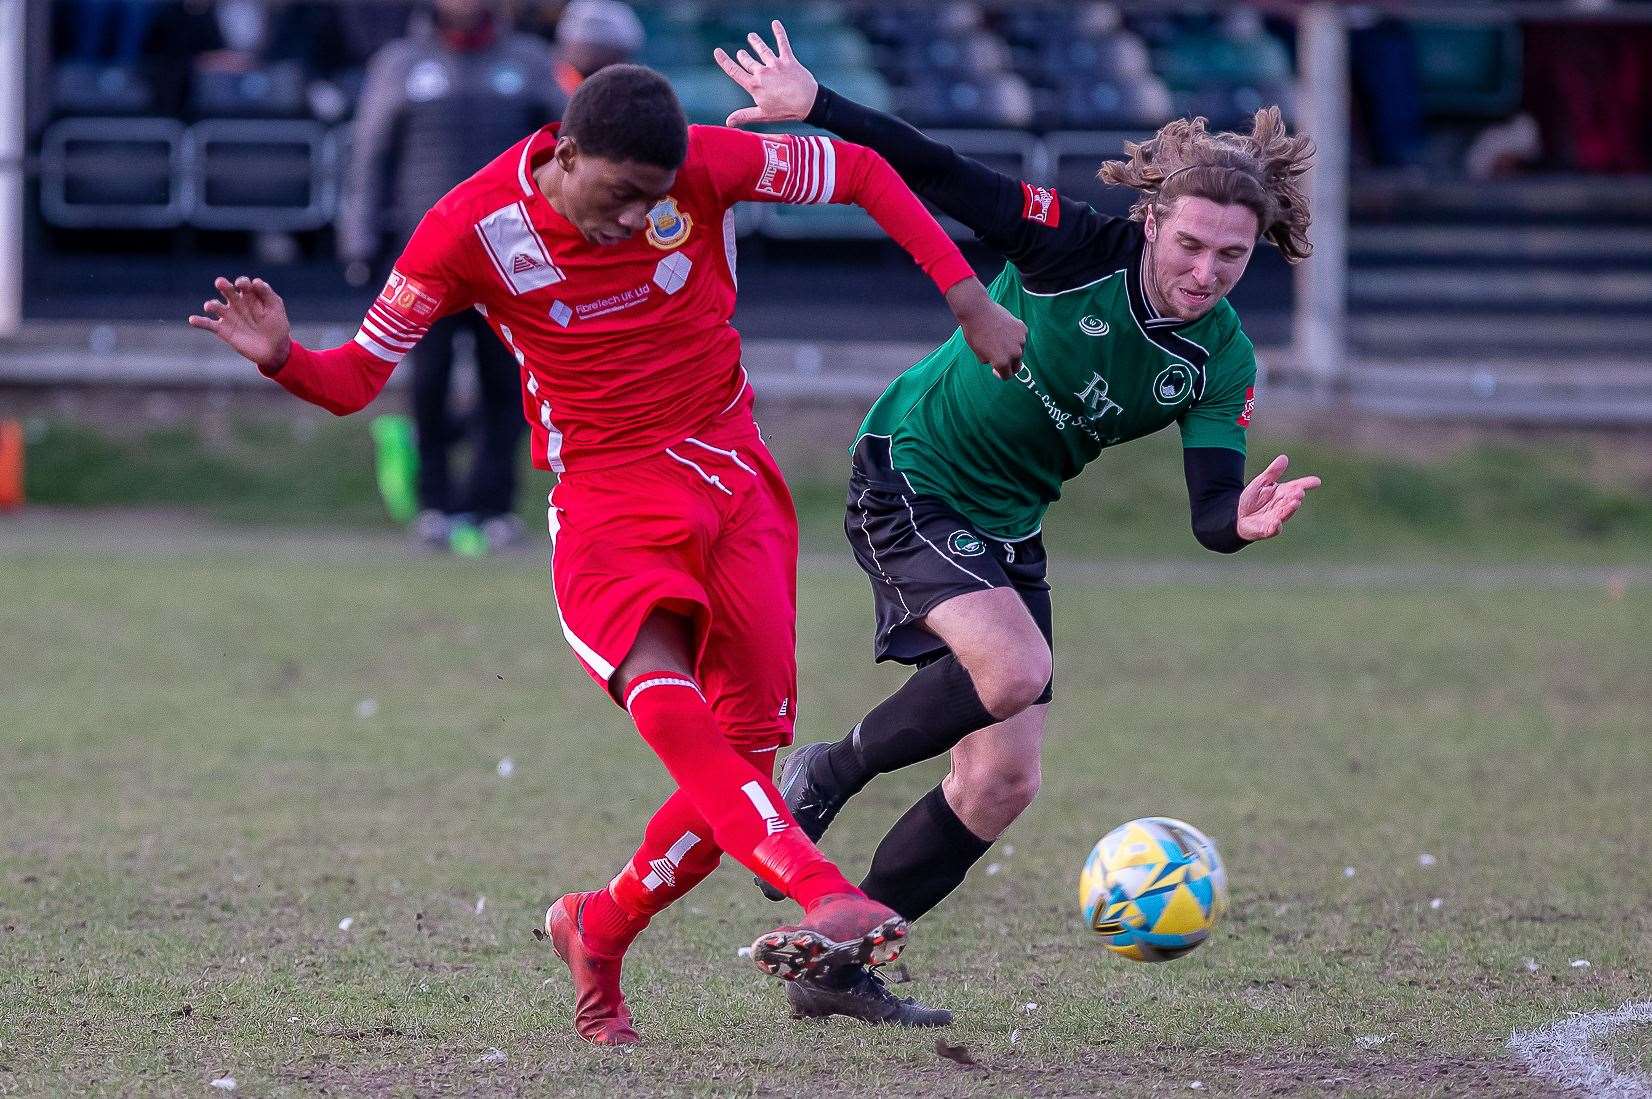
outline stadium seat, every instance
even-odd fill
[[[69,118],[50,125],[42,136],[40,194],[42,214],[49,224],[72,228],[174,228],[183,222],[187,209],[188,191],[184,176],[186,161],[184,125],[174,120],[155,118]]]
[[[708,59],[708,63],[702,67],[665,70],[665,74],[675,89],[690,123],[723,124],[730,113],[743,107],[751,106],[751,98]]]
[[[877,71],[869,68],[836,71],[823,69],[816,70],[816,76],[820,83],[848,98],[879,111],[888,112],[894,109],[894,96],[888,84]]]
[[[1503,118],[1519,107],[1522,77],[1520,33],[1516,23],[1497,25],[1416,24],[1412,29],[1425,111],[1431,114],[1461,117]]]
[[[920,80],[936,78],[977,79],[991,74],[1010,72],[1013,59],[1008,46],[997,36],[985,31],[976,31],[962,34],[933,36],[908,45],[900,55],[901,71]]]
[[[336,153],[323,125],[307,120],[221,120],[202,121],[191,128],[190,138],[194,148],[194,194],[190,222],[204,228],[263,230],[302,230],[319,228],[332,222],[336,208]]]
[[[61,62],[53,71],[52,104],[54,113],[99,116],[154,113],[155,95],[151,82],[134,68],[79,62]]]
[[[1020,77],[1008,72],[979,78],[931,79],[904,88],[896,95],[901,115],[919,127],[994,128],[1026,128],[1034,118],[1035,103],[1031,90]]]
[[[1060,87],[1085,78],[1127,84],[1154,78],[1150,53],[1140,38],[1128,32],[1121,32],[1098,38],[1081,37],[1046,44],[1035,60],[1035,72],[1049,87]]]
[[[1090,203],[1102,213],[1115,216],[1126,214],[1136,195],[1130,189],[1103,185],[1095,175],[1103,161],[1122,158],[1125,141],[1138,141],[1152,135],[1150,130],[1123,131],[1125,132],[1053,133],[1046,136],[1046,146],[1050,160],[1048,175],[1059,191],[1069,197]]]
[[[907,4],[880,4],[860,10],[856,24],[873,44],[903,50],[912,44],[939,33],[939,25],[934,8]]]
[[[301,118],[307,114],[306,79],[302,66],[295,62],[282,62],[255,68],[245,72],[200,71],[192,75],[189,111],[197,118]]]
[[[1183,33],[1153,53],[1153,67],[1171,88],[1180,90],[1221,85],[1263,84],[1289,81],[1291,73],[1288,53],[1282,43],[1263,32],[1242,39],[1217,33]]]
[[[1058,126],[1074,129],[1125,129],[1152,128],[1162,124],[1176,113],[1172,95],[1156,77],[1148,76],[1129,81],[1087,78],[1072,80],[1060,89],[1055,100],[1055,113]]]

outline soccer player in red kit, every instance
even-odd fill
[[[352,342],[320,352],[293,342],[282,300],[260,279],[215,280],[218,293],[189,324],[213,332],[292,393],[341,415],[364,408],[435,319],[466,307],[480,310],[520,364],[535,465],[561,475],[550,499],[553,584],[562,631],[584,667],[622,705],[679,787],[648,822],[641,847],[605,888],[565,895],[546,912],[546,931],[574,976],[577,1032],[594,1043],[623,1044],[638,1040],[619,984],[622,955],[650,918],[706,877],[726,852],[802,905],[803,920],[760,937],[752,951],[759,967],[786,980],[828,966],[890,961],[904,944],[907,923],[894,911],[863,896],[798,828],[771,778],[775,749],[790,743],[796,710],[795,618],[796,518],[789,492],[751,417],[752,398],[732,325],[736,280],[732,206],[739,201],[859,203],[914,257],[942,291],[980,357],[1007,375],[1017,367],[1026,328],[991,301],[951,241],[879,156],[862,147],[822,137],[762,135],[687,124],[666,80],[641,66],[613,66],[594,75],[573,95],[562,122],[532,134],[444,197],[422,220]]]

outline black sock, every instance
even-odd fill
[[[992,841],[979,838],[961,821],[946,800],[939,785],[918,801],[890,830],[877,849],[869,873],[860,886],[867,895],[893,909],[911,921],[927,913],[962,882],[971,866],[989,850]]]
[[[955,656],[950,654],[916,671],[900,689],[866,715],[852,733],[821,755],[832,784],[847,798],[858,792],[877,774],[888,773],[944,753],[970,733],[995,723],[997,719],[983,706],[969,674]]]

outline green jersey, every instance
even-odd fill
[[[989,289],[992,297],[1028,326],[1023,367],[1010,381],[1001,380],[975,357],[960,331],[893,382],[871,409],[860,432],[891,437],[891,458],[916,491],[939,496],[988,535],[1011,541],[1037,531],[1047,506],[1059,497],[1062,485],[1108,448],[1178,423],[1185,447],[1223,447],[1243,453],[1256,372],[1253,348],[1225,299],[1199,320],[1184,325],[1155,315],[1140,288],[1138,246],[1110,273],[1067,289],[1031,289],[1014,263],[1008,264]]]
[[[1000,380],[972,354],[960,332],[893,382],[867,415],[861,433],[889,437],[891,460],[915,491],[939,497],[986,535],[1012,542],[1035,532],[1062,485],[1107,448],[1179,424],[1196,535],[1210,548],[1230,553],[1244,544],[1234,529],[1256,373],[1253,348],[1226,299],[1193,323],[1157,314],[1141,287],[1145,236],[1139,223],[1106,215],[1041,185],[1004,175],[931,140],[900,120],[865,107],[821,87],[807,121],[879,151],[924,200],[974,230],[980,241],[1009,260],[989,292],[1029,328],[1023,367],[1015,379]]]

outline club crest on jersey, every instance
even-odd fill
[[[1079,326],[1085,334],[1094,337],[1105,337],[1110,331],[1110,324],[1106,321],[1093,315],[1086,315],[1080,319]]]
[[[403,316],[416,321],[428,321],[433,318],[440,303],[438,298],[426,290],[416,281],[393,268],[380,295],[380,300],[400,312]]]
[[[692,218],[685,212],[679,210],[675,199],[668,197],[649,210],[646,237],[650,244],[659,249],[670,249],[678,247],[687,240],[693,226]]]
[[[957,530],[948,537],[948,548],[955,556],[966,557],[974,557],[982,555],[986,548],[982,540],[967,530]]]
[[[1193,387],[1193,377],[1189,368],[1182,363],[1174,362],[1165,367],[1155,378],[1153,384],[1153,394],[1157,402],[1164,406],[1175,406],[1185,399],[1191,392]]]

